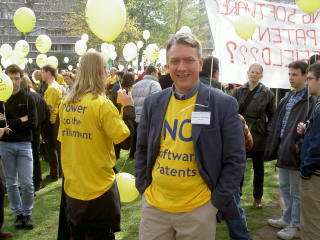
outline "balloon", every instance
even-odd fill
[[[49,36],[45,35],[41,35],[37,37],[35,45],[36,45],[37,50],[41,53],[43,53],[43,54],[48,52],[51,48],[52,42]]]
[[[192,29],[191,31],[190,27],[186,26],[185,26],[181,27],[181,29],[179,31],[179,33],[192,33]]]
[[[166,65],[166,49],[161,49],[159,52],[159,59],[158,59],[160,64],[163,66]]]
[[[69,65],[68,68],[69,71],[72,71],[73,70],[73,66],[71,65]]]
[[[31,31],[34,27],[36,23],[36,17],[33,11],[29,8],[25,7],[22,7],[17,10],[16,11],[14,14],[13,20],[16,28],[21,32],[23,33],[27,33]]]
[[[119,72],[120,70],[121,72],[124,68],[124,66],[122,65],[118,65]]]
[[[90,50],[89,48],[87,52],[95,52],[97,51],[93,48],[90,48]]]
[[[140,50],[142,48],[144,44],[143,43],[140,39],[137,43],[137,46]]]
[[[75,51],[78,55],[82,56],[81,55],[85,54],[87,50],[87,46],[86,42],[82,41],[83,40],[78,40],[75,44]]]
[[[85,42],[86,42],[90,39],[89,38],[88,34],[84,34],[81,36],[81,40]]]
[[[23,70],[25,69],[25,64],[20,64],[19,67],[22,71]]]
[[[33,63],[33,59],[31,58],[28,59],[29,64],[32,64]]]
[[[143,33],[143,37],[146,41],[147,40],[150,38],[150,32],[148,30],[144,30]]]
[[[57,58],[55,56],[51,56],[47,58],[47,64],[51,66],[56,69],[57,68],[59,63]]]
[[[0,73],[3,71],[0,65]]]
[[[308,14],[310,14],[316,11],[320,8],[320,1],[314,0],[296,0],[296,4],[300,9]]]
[[[9,99],[12,94],[13,90],[13,84],[9,76],[4,73],[0,73],[0,101],[5,101]]]
[[[36,62],[39,67],[41,68],[46,65],[47,61],[47,56],[44,54],[39,54],[36,58]]]
[[[135,185],[135,177],[132,175],[128,173],[122,173],[124,172],[116,174],[116,179],[120,195],[120,201],[123,202],[130,202],[134,200],[138,197],[139,193],[136,188]]]
[[[2,58],[1,61],[2,66],[5,68],[7,68],[10,64],[11,66],[12,62],[10,58],[8,59]]]
[[[14,50],[10,59],[13,64],[20,65],[24,63],[24,58],[21,53],[16,51],[17,50]]]
[[[127,62],[132,61],[135,57],[136,59],[138,48],[137,50],[137,46],[133,43],[132,42],[128,43],[124,46],[123,51],[123,55],[125,59]]]
[[[24,40],[19,40],[15,45],[15,51],[16,51],[22,54],[24,58],[25,57],[28,55],[28,54],[30,50],[29,44]]]
[[[27,64],[28,63],[28,59],[26,58],[24,58],[24,64]]]
[[[108,44],[109,45],[108,43],[102,43],[101,46],[101,52],[107,52],[109,48]]]
[[[108,42],[112,42],[122,31],[125,25],[126,21],[126,9],[123,0],[88,0],[86,7],[86,20],[91,31],[99,38],[104,41]]]
[[[69,58],[68,57],[64,57],[64,62],[67,63],[69,62]]]
[[[151,62],[155,62],[158,59],[159,55],[159,49],[157,45],[155,44],[149,44],[146,49],[146,55],[147,59]]]
[[[113,51],[110,56],[111,60],[115,60],[117,57],[117,53],[114,51]]]
[[[103,57],[103,58],[105,61],[106,63],[108,61],[110,57],[108,53],[109,52],[103,52],[101,53]]]
[[[113,44],[109,44],[108,47],[108,48],[110,52],[114,52],[115,50],[115,46]]]
[[[79,63],[77,63],[77,68],[79,68]]]
[[[238,17],[234,24],[235,30],[239,37],[245,40],[248,40],[254,33],[256,29],[256,24],[254,19],[249,15],[243,15]]]
[[[13,51],[11,45],[7,44],[3,44],[0,49],[0,54],[2,57],[3,58],[7,59],[11,57]]]

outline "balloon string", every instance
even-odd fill
[[[125,167],[128,160],[128,159],[127,157],[122,167],[119,171],[120,174],[124,168]]]
[[[6,118],[5,109],[5,105],[3,101],[3,108],[4,112],[3,115],[4,113],[5,127],[9,127],[8,126]]]

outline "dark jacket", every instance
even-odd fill
[[[39,93],[32,92],[30,91],[29,93],[32,98],[33,98],[36,105],[37,113],[38,118],[37,119],[36,129],[41,129],[42,125],[46,123],[49,123],[50,115],[50,110],[44,99],[43,99]]]
[[[165,75],[161,75],[159,78],[159,82],[162,89],[166,89],[167,88],[172,87],[173,83],[173,79],[172,81],[171,77],[169,73]]]
[[[309,102],[310,104],[308,112],[308,93],[306,92],[302,100],[295,104],[292,109],[290,113],[282,139],[280,139],[280,136],[282,121],[285,114],[286,106],[290,97],[295,93],[291,90],[280,102],[271,125],[271,130],[267,142],[267,147],[265,151],[264,160],[272,160],[277,159],[276,166],[280,168],[295,170],[299,170],[299,155],[296,149],[296,143],[298,139],[297,126],[299,122],[305,122],[308,118],[315,104],[316,99],[314,97],[310,97]],[[279,148],[280,144],[282,146]]]
[[[199,78],[202,83],[208,86],[210,86],[210,80],[211,80],[211,87],[219,89],[223,91],[224,93],[225,91],[225,89],[220,82],[219,82],[212,80],[208,77],[204,76],[200,76]]]
[[[301,153],[301,174],[303,178],[308,178],[312,176],[312,175],[316,175],[320,176],[320,100],[316,106],[310,120],[309,126],[305,134],[304,139],[302,146]]]
[[[209,107],[195,105],[195,111],[211,111],[211,116],[210,125],[192,125],[192,139],[199,170],[202,177],[212,192],[212,202],[215,207],[223,213],[226,219],[234,219],[240,216],[233,196],[235,191],[239,188],[241,180],[244,174],[245,164],[245,155],[243,131],[241,123],[237,113],[238,107],[235,99],[215,89],[206,87],[205,85],[200,83],[196,103]],[[137,150],[135,155],[136,163],[136,186],[141,195],[150,184],[152,180],[152,170],[160,149],[160,141],[161,131],[168,103],[172,94],[172,87],[152,95],[145,100],[142,114],[138,129]]]
[[[6,117],[7,124],[8,124],[12,131],[10,134],[5,134],[1,141],[9,142],[13,142],[32,141],[32,129],[36,129],[37,119],[37,112],[35,103],[34,98],[23,89],[21,88],[17,94],[13,95],[8,99],[6,103],[0,102],[0,113],[5,113]],[[28,115],[28,121],[22,123],[20,118],[25,116]],[[0,121],[0,127],[5,127],[5,121]],[[4,110],[4,105],[5,107],[5,111]]]
[[[261,87],[256,93],[246,109],[245,113],[242,115],[245,119],[251,133],[253,137],[254,145],[252,152],[257,152],[264,151],[269,128],[268,127],[273,117],[275,110],[274,94],[267,87],[260,83]],[[234,90],[233,95],[237,100],[240,106],[244,102],[247,96],[250,92],[249,87],[247,83],[241,87]]]

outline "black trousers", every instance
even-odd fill
[[[37,129],[33,131],[32,151],[33,155],[33,180],[35,192],[36,191],[40,189],[42,179],[41,174],[41,170],[40,153],[40,129]]]
[[[253,182],[253,197],[256,199],[262,198],[263,194],[264,173],[264,165],[263,156],[264,152],[260,151],[262,152],[251,152],[247,153],[247,157],[248,157],[252,158],[253,162],[253,169],[254,173]]]
[[[71,198],[65,194],[65,200],[66,208],[65,208],[67,219],[68,231],[70,235],[70,240],[114,240],[114,232],[120,231],[120,198],[116,182],[115,181],[111,188],[105,193],[99,197],[93,200],[85,201],[80,200]]]
[[[131,145],[129,157],[133,159],[136,151],[137,135],[138,122],[137,124],[135,121],[133,136]]]
[[[1,179],[0,180],[0,232],[2,231],[2,227],[4,222],[4,205],[5,189]]]
[[[42,136],[45,143],[45,151],[49,161],[50,171],[50,177],[55,178],[57,179],[61,173],[61,168],[59,158],[59,144],[57,140],[57,129],[56,124],[54,124],[48,123],[43,126],[42,131]]]

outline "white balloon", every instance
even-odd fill
[[[85,42],[86,42],[90,39],[89,38],[88,34],[84,34],[81,36],[81,40]]]
[[[124,46],[123,51],[123,55],[126,61],[129,62],[133,60],[135,57],[136,59],[138,48],[137,50],[137,46],[133,43],[132,42],[128,43]]]
[[[139,40],[137,43],[137,46],[140,50],[142,48],[144,44],[143,41]]]
[[[0,56],[1,54],[2,58],[9,59],[11,56],[13,51],[11,45],[7,44],[3,44],[0,49]]]
[[[0,73],[4,72],[3,71],[0,65]]]
[[[77,68],[79,68],[79,65],[81,64],[77,63],[76,67],[77,65]]]
[[[82,41],[83,40],[78,40],[75,44],[75,52],[79,55],[81,56],[86,53],[87,49],[87,45],[86,42]]]
[[[69,62],[69,58],[68,57],[64,57],[64,62],[67,63]]]
[[[72,71],[73,70],[73,66],[71,65],[69,65],[68,68],[69,71]]]
[[[146,56],[147,58],[150,62],[154,62],[158,59],[159,55],[159,49],[157,45],[155,44],[149,44],[146,48]]]
[[[190,27],[186,26],[185,26],[181,27],[181,29],[179,31],[179,33],[192,33],[192,29],[191,31]]]
[[[117,53],[114,51],[113,51],[110,56],[111,60],[115,60],[117,57]]]
[[[118,65],[118,67],[119,71],[123,71],[124,67],[123,65]]]
[[[143,37],[146,41],[147,40],[150,38],[150,32],[148,30],[144,30],[143,33]]]
[[[51,56],[47,58],[47,64],[51,66],[56,69],[57,68],[59,63],[57,58],[55,56]]]
[[[27,64],[28,63],[28,59],[26,58],[24,58],[24,64]]]
[[[158,60],[159,62],[162,66],[166,65],[166,49],[161,49],[159,52],[159,56]]]
[[[108,53],[109,52],[103,52],[101,53],[106,63],[108,61],[110,57]]]
[[[22,64],[18,65],[20,69],[24,70],[25,68],[25,64]]]
[[[107,52],[109,48],[109,44],[104,42],[104,43],[101,44],[101,52]]]
[[[33,63],[33,59],[31,58],[28,59],[29,64],[32,64]]]
[[[90,48],[90,50],[89,48],[87,52],[95,52],[97,51],[93,48]]]
[[[1,59],[1,63],[4,68],[7,68],[10,64],[11,66],[12,62],[10,58],[8,59],[6,59],[2,57]]]
[[[39,67],[41,68],[46,65],[47,61],[47,56],[44,54],[39,54],[36,58],[36,62]]]
[[[22,54],[23,53],[17,52],[15,49],[12,54],[10,59],[13,64],[20,65],[24,63],[24,58]]]
[[[21,53],[22,56],[25,57],[27,56],[30,50],[30,48],[28,42],[27,42],[24,40],[18,40],[20,41],[16,42],[15,47],[15,51]]]

